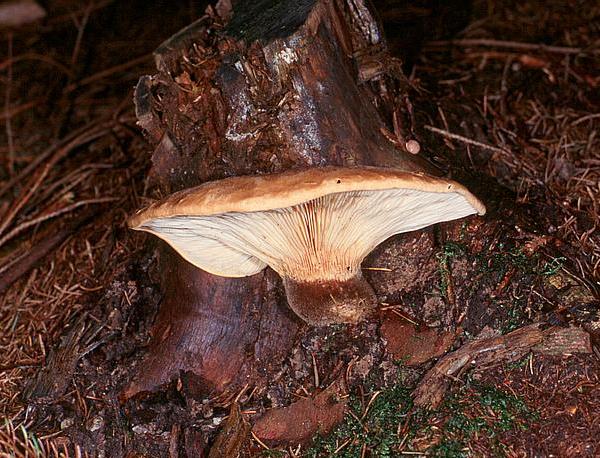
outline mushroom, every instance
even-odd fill
[[[357,322],[367,316],[376,306],[375,294],[362,275],[361,262],[377,245],[393,235],[420,229],[435,223],[457,219],[476,213],[485,214],[485,206],[463,186],[453,181],[420,173],[373,167],[324,167],[309,169],[293,170],[277,174],[226,178],[181,191],[140,211],[128,220],[131,228],[151,233],[166,241],[185,259],[197,267],[218,276],[239,277],[254,275],[269,266],[282,277],[289,305],[296,314],[309,324],[320,325]]]

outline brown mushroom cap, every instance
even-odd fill
[[[339,285],[361,276],[360,264],[373,248],[392,235],[419,229],[438,222],[447,221],[478,213],[485,214],[484,205],[464,187],[456,182],[419,173],[369,167],[323,167],[269,175],[234,177],[208,183],[176,193],[138,213],[128,221],[131,228],[152,233],[166,241],[187,260],[198,267],[215,275],[237,277],[256,274],[269,265],[283,277],[287,290],[302,290],[309,283],[314,296],[315,285],[325,286],[319,295],[326,296],[328,281]],[[356,285],[350,289],[363,291],[364,287]]]

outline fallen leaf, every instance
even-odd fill
[[[253,428],[253,432],[259,439],[279,443],[289,443],[294,444],[304,442],[311,438],[316,434],[326,434],[336,425],[342,421],[346,412],[347,401],[338,399],[343,392],[343,381],[337,381],[320,393],[311,398],[307,398],[297,401],[286,407],[271,409],[257,420]]]
[[[405,319],[392,313],[388,313],[382,324],[381,329],[382,335],[387,342],[386,347],[387,352],[393,355],[395,359],[403,361],[407,366],[412,366],[421,364],[431,359],[442,355],[449,350],[455,338],[455,334],[451,332],[438,332],[436,329],[424,326],[416,326]]]

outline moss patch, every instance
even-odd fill
[[[314,458],[332,455],[349,458],[359,458],[366,452],[373,457],[391,457],[403,452],[417,452],[440,457],[471,456],[470,440],[476,439],[487,443],[487,449],[497,456],[506,456],[505,447],[498,437],[506,431],[521,431],[527,429],[529,421],[537,419],[537,414],[531,411],[522,399],[494,387],[470,379],[459,390],[448,398],[438,410],[428,411],[413,408],[409,388],[399,383],[388,389],[372,392],[361,399],[355,395],[351,400],[351,410],[344,421],[329,436],[316,438],[312,447],[303,456]]]

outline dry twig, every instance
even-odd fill
[[[584,53],[595,54],[600,54],[600,49],[594,49],[571,47],[556,46],[534,43],[527,43],[512,41],[489,39],[454,39],[456,40],[433,41],[427,43],[427,47],[453,46],[472,46],[493,47],[533,51],[541,51],[560,54],[580,54]]]
[[[13,188],[16,184],[35,170],[43,163],[50,167],[69,154],[74,149],[92,141],[105,135],[115,128],[122,124],[122,120],[117,120],[111,119],[103,122],[94,121],[72,132],[63,139],[51,146],[41,153],[35,159],[12,178],[0,189],[0,197]]]
[[[449,386],[451,380],[457,380],[461,373],[470,368],[476,368],[515,361],[521,358],[531,351],[549,354],[582,353],[592,353],[589,333],[580,328],[573,327],[569,328],[549,327],[544,330],[542,323],[534,323],[507,334],[469,342],[457,350],[443,357],[423,378],[413,393],[415,406],[435,408],[440,404]]]
[[[452,133],[446,130],[441,129],[428,125],[424,125],[423,127],[428,130],[448,138],[460,141],[463,143],[471,145],[476,146],[496,152],[506,154],[506,153],[510,154],[510,152],[506,150],[484,143],[474,140],[468,138],[457,134]]]
[[[0,293],[3,292],[17,280],[38,264],[43,258],[54,250],[59,246],[73,233],[91,218],[87,215],[69,226],[60,230],[53,235],[45,238],[35,245],[35,249],[28,250],[25,254],[19,257],[8,265],[3,265],[0,271]],[[11,252],[10,257],[14,257]]]
[[[12,57],[13,49],[13,36],[12,32],[8,32],[8,57],[9,63],[7,73],[7,78],[5,92],[5,105],[4,109],[6,134],[7,134],[8,148],[9,153],[8,158],[8,170],[11,176],[14,172],[14,162],[15,158],[14,153],[13,134],[12,129],[11,118],[8,114],[10,110],[10,102],[12,85],[13,73]]]
[[[110,197],[106,197],[104,198],[88,199],[80,201],[57,210],[46,214],[44,214],[23,223],[16,227],[0,239],[0,247],[4,245],[8,241],[18,235],[25,230],[42,222],[72,211],[82,206],[93,204],[96,204],[110,202],[118,200],[118,198]]]

